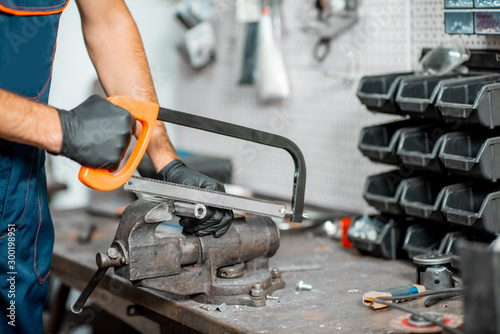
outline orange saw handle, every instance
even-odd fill
[[[79,173],[79,178],[81,182],[90,187],[99,190],[105,191],[117,189],[126,183],[136,169],[145,153],[153,133],[155,123],[158,117],[159,105],[154,103],[146,102],[137,100],[123,96],[110,96],[108,101],[129,111],[142,125],[142,129],[137,141],[135,148],[123,167],[115,173],[108,169],[103,169],[91,168],[82,166]]]

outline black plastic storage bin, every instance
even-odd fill
[[[395,96],[401,79],[414,73],[406,72],[404,73],[395,73],[383,75],[367,76],[361,78],[358,86],[357,95],[358,99],[371,111],[391,114],[400,114],[399,108],[395,102]]]
[[[452,259],[451,266],[457,270],[461,270],[461,262],[460,251],[459,246],[462,241],[468,241],[488,244],[494,241],[495,237],[491,235],[482,233],[478,233],[469,229],[470,230],[464,230],[454,231],[447,233],[441,242],[439,248],[438,253],[443,254],[451,255]]]
[[[404,222],[398,222],[393,219],[389,219],[381,216],[364,216],[353,219],[347,232],[347,236],[353,246],[360,251],[375,256],[390,259],[395,259],[404,258],[405,254],[402,248],[404,238],[408,224]]]
[[[489,233],[500,234],[500,185],[476,181],[456,184],[448,186],[444,188],[444,195],[441,210],[445,215],[448,222],[472,227],[483,230]]]
[[[458,249],[457,245],[459,244],[460,240],[469,240],[474,239],[473,235],[471,231],[459,230],[461,231],[454,231],[447,233],[441,242],[438,252],[441,254],[451,255],[452,259],[451,266],[455,269],[460,269],[460,256],[458,253]]]
[[[369,176],[366,181],[364,192],[364,198],[368,204],[374,207],[381,212],[384,213],[396,215],[404,215],[404,210],[399,204],[403,189],[401,183],[404,179],[399,170],[395,170],[390,172]]]
[[[403,120],[389,123],[366,127],[361,130],[358,148],[364,156],[368,157],[370,160],[383,163],[397,165],[401,162],[396,154],[402,132],[408,129],[415,128],[422,126],[422,121],[416,120]]]
[[[408,215],[433,221],[443,222],[445,219],[441,211],[441,206],[445,191],[445,187],[458,182],[456,179],[437,175],[429,175],[407,179],[401,182],[402,191],[399,204],[403,208],[405,213]]]
[[[437,125],[429,125],[406,130],[401,132],[397,151],[397,155],[403,164],[422,170],[439,173],[446,172],[438,156],[444,133],[447,131],[445,127]]]
[[[422,224],[410,225],[407,230],[402,248],[407,252],[410,259],[413,259],[414,256],[425,254],[434,253],[438,253],[441,242],[444,237],[446,233],[444,229],[441,229]]]
[[[500,175],[500,133],[490,133],[484,131],[480,132],[475,131],[449,133],[443,136],[442,144],[439,154],[439,158],[447,169],[455,174],[484,179],[495,182],[497,181]]]
[[[454,74],[440,75],[414,76],[403,78],[400,83],[395,100],[400,109],[402,114],[411,116],[413,118],[421,118],[433,120],[441,120],[441,115],[434,105],[437,96],[443,83],[448,79],[454,79],[463,77],[466,75],[455,73]]]
[[[448,80],[442,85],[436,100],[436,105],[445,121],[493,128],[500,125],[500,75],[496,74]]]

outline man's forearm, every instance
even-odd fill
[[[89,54],[96,69],[100,80],[107,95],[123,95],[138,99],[157,103],[157,99],[141,39],[136,26],[123,0],[79,0],[77,2],[82,19],[82,29]],[[157,122],[151,143],[148,148],[148,152],[157,171],[158,171],[171,161],[178,158],[165,129],[163,122]]]
[[[61,148],[62,138],[62,131],[58,113],[56,109],[44,104],[36,102],[4,90],[0,89],[0,138],[11,141],[31,145],[45,149],[55,153],[59,152]]]

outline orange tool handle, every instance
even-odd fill
[[[137,141],[135,148],[123,167],[115,173],[107,169],[103,169],[91,168],[82,166],[79,173],[79,178],[81,182],[90,187],[98,190],[107,191],[117,189],[126,183],[136,169],[145,153],[153,133],[155,123],[158,117],[159,105],[154,103],[146,102],[137,100],[123,96],[112,96],[107,99],[112,103],[129,111],[142,125],[142,129]]]

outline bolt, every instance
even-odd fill
[[[277,269],[279,268],[273,268],[271,271],[272,279],[282,278],[281,277],[281,272]]]
[[[264,290],[262,289],[261,285],[257,283],[258,284],[255,284],[251,290],[251,296],[254,297],[259,297],[263,294]]]
[[[312,290],[312,285],[308,284],[306,284],[302,281],[298,281],[300,282],[298,283],[296,288],[298,289],[296,290]]]
[[[112,247],[111,247],[107,250],[107,254],[111,259],[115,259],[118,258],[120,254],[119,253],[117,249]]]

